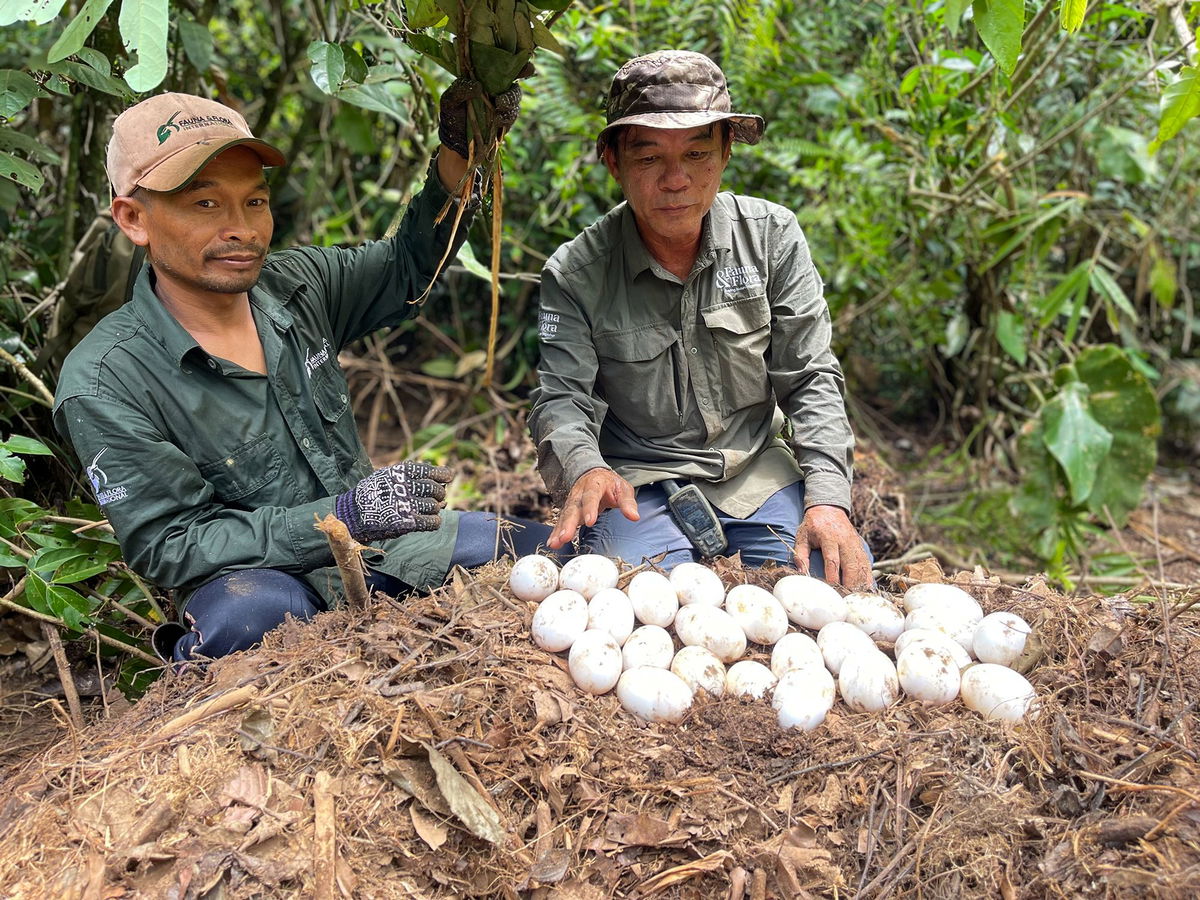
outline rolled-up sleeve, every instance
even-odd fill
[[[805,480],[805,506],[834,505],[850,511],[850,489],[854,441],[844,406],[844,376],[831,348],[831,319],[821,279],[813,263],[807,243],[794,217],[782,217],[768,246],[778,248],[769,290],[773,324],[769,360],[769,373],[776,398],[789,423],[791,445]]]

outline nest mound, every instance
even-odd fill
[[[90,727],[4,781],[0,878],[7,897],[409,897],[880,897],[1191,897],[1200,892],[1200,801],[1194,712],[1200,692],[1200,640],[1193,620],[1163,618],[1165,609],[1058,596],[1037,580],[1018,590],[964,572],[955,578],[989,610],[1012,609],[1032,621],[1039,639],[1028,674],[1042,701],[1041,715],[1016,729],[987,723],[958,704],[929,709],[906,699],[881,715],[851,714],[839,702],[823,726],[810,733],[782,732],[767,703],[730,699],[697,704],[681,726],[643,725],[623,712],[612,694],[596,698],[576,691],[560,659],[534,648],[527,634],[533,608],[510,597],[504,563],[456,576],[439,592],[396,601],[378,597],[367,611],[340,610],[275,631],[261,649],[163,679],[122,717]],[[764,582],[780,574],[730,565],[724,578]]]

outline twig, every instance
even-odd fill
[[[814,765],[776,775],[766,780],[765,784],[770,785],[786,779],[800,776],[811,772],[842,767],[870,759],[887,752],[892,748],[884,748],[873,752],[853,757]]]
[[[335,897],[336,885],[336,806],[331,784],[331,775],[323,770],[316,773],[313,792],[314,814],[314,895],[317,900],[331,900]]]
[[[331,513],[316,525],[317,529],[325,533],[342,579],[347,604],[350,609],[366,609],[369,599],[361,553],[364,547],[352,538],[345,524]]]
[[[53,395],[41,380],[23,363],[7,350],[0,348],[0,360],[6,363],[11,367],[28,383],[36,390],[38,395],[35,399],[48,408],[52,408],[54,401]]]
[[[69,707],[71,720],[76,731],[82,730],[83,724],[82,710],[79,697],[58,630],[53,626],[47,623],[42,623],[42,631],[48,642],[52,651],[58,672],[60,681]]]
[[[1100,775],[1086,770],[1075,770],[1074,774],[1089,780],[1094,780],[1109,784],[1121,789],[1135,792],[1152,791],[1175,793],[1185,797],[1195,804],[1200,805],[1200,795],[1174,785],[1152,784],[1146,784],[1126,781],[1121,779]]]

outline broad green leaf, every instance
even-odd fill
[[[63,565],[82,558],[86,558],[86,554],[81,551],[75,546],[69,547],[53,547],[40,550],[28,561],[27,565],[30,571],[36,572],[45,577]]]
[[[530,22],[535,43],[539,47],[547,50],[561,57],[565,57],[565,51],[561,44],[540,19],[534,18]]]
[[[1160,116],[1157,136],[1150,146],[1150,152],[1155,152],[1163,143],[1176,135],[1188,121],[1200,113],[1200,68],[1192,66],[1182,67],[1178,78],[1166,88],[1160,101]]]
[[[61,156],[49,147],[43,144],[31,136],[10,128],[0,126],[0,150],[17,150],[27,156],[47,164],[56,164],[61,163]]]
[[[1151,292],[1158,304],[1167,309],[1173,308],[1178,288],[1175,266],[1171,260],[1164,258],[1160,251],[1154,251],[1149,280]]]
[[[371,119],[359,109],[349,104],[343,103],[338,106],[335,116],[335,125],[339,139],[352,153],[363,155],[378,154],[379,148],[374,137]]]
[[[46,54],[49,62],[53,63],[80,52],[88,38],[111,4],[113,0],[87,0]]]
[[[137,63],[125,72],[124,79],[135,92],[141,93],[149,91],[161,84],[166,75],[168,66],[167,41],[169,24],[168,0],[123,0],[118,21],[123,43],[128,52],[137,52]]]
[[[1060,23],[1063,28],[1072,33],[1076,32],[1081,26],[1084,19],[1087,7],[1087,0],[1060,0]]]
[[[0,118],[11,119],[18,113],[27,107],[32,100],[43,92],[36,81],[28,73],[12,69],[0,69]]]
[[[0,500],[0,535],[10,539],[16,536],[20,530],[19,526],[39,518],[48,513],[32,501],[17,497],[5,497]]]
[[[437,64],[456,77],[458,76],[458,65],[453,46],[449,41],[439,40],[424,34],[414,34],[405,34],[405,41],[413,48]]]
[[[434,0],[409,0],[404,5],[404,12],[409,29],[421,29],[431,27],[441,22],[446,16],[438,7]]]
[[[1107,344],[1086,348],[1072,366],[1078,378],[1089,387],[1092,416],[1113,435],[1112,447],[1100,466],[1093,490],[1087,501],[1089,509],[1102,521],[1107,522],[1106,507],[1120,526],[1139,503],[1145,481],[1153,471],[1157,456],[1157,443],[1162,430],[1161,413],[1153,386],[1134,366],[1124,351],[1115,345]]]
[[[1024,319],[1009,311],[1003,310],[998,314],[996,330],[997,340],[1003,348],[1018,364],[1023,366],[1027,359],[1027,349]]]
[[[946,0],[944,7],[944,20],[950,32],[952,37],[956,37],[964,14],[966,9],[970,4],[970,0]]]
[[[112,69],[110,60],[101,52],[89,47],[82,47],[75,55],[83,62],[101,74],[107,76],[111,76]]]
[[[1077,201],[1072,197],[1054,205],[1035,216],[1016,234],[1010,237],[981,268],[979,272],[984,272],[992,268],[1004,259],[1017,247],[1024,242],[1045,223],[1057,217],[1075,206]]]
[[[530,58],[531,52],[523,52],[511,53],[498,47],[471,40],[469,44],[469,53],[474,76],[480,83],[488,94],[495,96],[509,89]]]
[[[1024,27],[1024,0],[973,0],[972,5],[976,27],[985,45],[996,59],[998,64],[1005,73],[1011,75],[1016,67],[1021,47],[1021,40]]]
[[[0,178],[6,178],[24,186],[35,192],[39,191],[44,183],[44,177],[38,169],[26,161],[5,152],[0,151]]]
[[[341,47],[345,63],[345,76],[351,81],[360,85],[366,81],[369,74],[368,68],[360,53],[351,45],[344,42]]]
[[[51,21],[60,12],[66,0],[0,0],[0,26],[10,25],[18,21],[30,21],[36,24],[43,25]]]
[[[318,88],[326,94],[332,94],[337,91],[345,77],[346,65],[342,49],[339,45],[323,41],[312,41],[308,47],[307,54],[311,64],[310,76]]]
[[[56,568],[51,579],[53,584],[74,584],[104,573],[108,567],[107,562],[92,556],[80,555],[74,559]]]
[[[134,96],[127,85],[122,81],[95,69],[91,66],[70,60],[64,60],[59,62],[47,65],[47,70],[55,74],[59,74],[99,91],[128,100]]]
[[[1090,275],[1090,283],[1092,288],[1106,300],[1106,309],[1110,323],[1115,330],[1118,325],[1117,309],[1133,320],[1137,319],[1136,313],[1124,291],[1111,276],[1108,271],[1097,264],[1092,269]]]
[[[8,568],[25,569],[25,559],[0,543],[0,568]]]
[[[1083,382],[1070,382],[1043,407],[1041,412],[1045,428],[1044,441],[1050,452],[1063,468],[1069,484],[1072,502],[1077,505],[1084,503],[1091,494],[1100,465],[1113,443],[1113,435],[1091,415],[1088,388]]]
[[[24,460],[7,450],[0,448],[0,478],[18,484],[24,484],[26,464]]]
[[[468,240],[462,244],[457,255],[457,261],[471,274],[491,284],[491,271],[478,261]]]
[[[421,366],[422,373],[430,377],[437,378],[453,378],[457,368],[457,361],[449,357],[441,356],[429,360]]]
[[[55,616],[71,629],[78,631],[89,623],[88,617],[94,608],[93,604],[86,598],[70,588],[47,583],[37,574],[31,572],[27,575],[26,588],[26,595],[33,606],[36,600],[38,610]]]
[[[398,96],[385,84],[368,84],[360,86],[356,85],[343,89],[336,94],[339,99],[361,108],[387,114],[402,124],[407,125],[410,121],[408,108]]]
[[[179,37],[187,57],[194,68],[201,73],[207,72],[212,64],[214,56],[214,44],[212,35],[208,27],[189,18],[184,18],[179,20],[177,24]]]
[[[7,440],[0,442],[0,446],[11,452],[29,455],[53,455],[53,451],[42,442],[34,438],[21,435],[11,435]]]

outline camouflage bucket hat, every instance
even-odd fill
[[[722,70],[704,55],[689,51],[663,50],[630,60],[615,74],[610,88],[607,106],[607,124],[596,140],[597,155],[602,156],[608,139],[618,127],[632,125],[677,129],[690,128],[722,120],[729,120],[734,140],[750,144],[757,143],[765,128],[764,120],[756,115],[733,113],[726,81]]]

